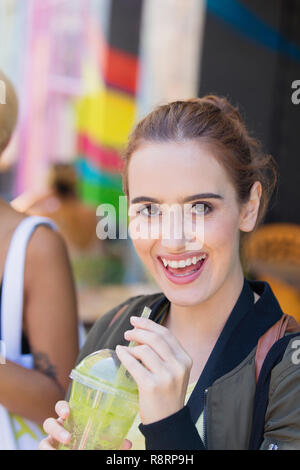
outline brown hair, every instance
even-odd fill
[[[18,112],[18,101],[15,90],[13,86],[6,76],[0,71],[0,82],[4,83],[5,93],[5,104],[0,104],[0,154],[4,151],[10,140],[16,125]]]
[[[159,142],[193,140],[197,140],[211,144],[218,150],[214,155],[226,170],[236,190],[237,202],[241,205],[249,200],[251,188],[255,181],[259,181],[262,186],[262,193],[256,227],[261,223],[264,217],[272,194],[276,186],[277,180],[277,174],[276,163],[272,156],[264,153],[259,142],[249,135],[238,109],[232,106],[226,98],[211,95],[184,101],[177,101],[158,107],[137,124],[130,136],[128,144],[123,155],[124,164],[123,169],[123,191],[128,197],[128,166],[132,155],[142,143],[154,141]]]
[[[77,174],[75,169],[72,164],[54,163],[50,168],[48,176],[48,183],[50,188],[60,197],[64,199],[71,197],[75,197],[77,194]]]

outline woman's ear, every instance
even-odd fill
[[[246,232],[250,232],[254,229],[258,214],[261,196],[262,194],[262,187],[260,182],[257,181],[252,185],[249,201],[245,203],[241,211],[240,218],[240,223],[239,227],[241,231]]]

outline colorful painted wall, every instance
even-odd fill
[[[141,25],[141,18],[143,2],[139,0],[132,0],[125,2],[121,0],[113,0],[110,4],[109,17],[107,31],[103,32],[99,21],[98,28],[98,36],[102,36],[102,46],[97,60],[89,64],[83,60],[83,69],[86,69],[86,79],[89,80],[94,75],[98,74],[101,78],[92,90],[81,98],[76,105],[77,113],[77,149],[78,155],[77,166],[80,177],[80,188],[83,199],[91,204],[109,203],[114,204],[117,210],[119,196],[123,194],[120,173],[122,166],[120,155],[136,118],[136,100],[139,70],[139,52]]]
[[[274,0],[270,3],[254,0],[159,0],[18,0],[0,0],[0,44],[0,65],[14,81],[20,97],[20,110],[19,127],[16,136],[13,195],[44,186],[46,170],[51,162],[58,160],[77,161],[82,199],[94,205],[108,201],[116,201],[121,193],[120,153],[133,123],[157,104],[173,99],[214,92],[225,95],[240,106],[249,126],[278,161],[281,175],[279,192],[273,202],[266,221],[299,222],[300,212],[294,202],[298,189],[299,162],[298,149],[299,107],[291,102],[291,83],[300,77],[300,5],[298,0]]]
[[[278,193],[274,195],[265,222],[283,222],[300,223],[299,190],[299,182],[300,166],[298,137],[300,125],[300,106],[292,102],[292,82],[300,79],[300,2],[296,0],[274,0],[270,1],[248,0],[207,0],[207,9],[198,91],[199,95],[213,92],[229,97],[234,103],[239,105],[249,127],[255,135],[261,139],[266,150],[274,156],[279,166],[280,179]]]

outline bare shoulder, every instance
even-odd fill
[[[28,257],[33,260],[38,260],[42,258],[48,258],[53,257],[58,258],[62,256],[62,255],[67,256],[67,250],[66,245],[62,237],[59,233],[55,231],[51,228],[44,225],[42,225],[36,228],[28,244],[27,253]]]
[[[70,261],[66,245],[61,235],[50,227],[44,226],[38,226],[34,232],[28,244],[26,255],[25,274],[25,287],[27,291],[31,290],[30,286],[34,286],[36,281],[41,281],[41,277],[50,276],[56,278],[57,282],[66,278],[70,279],[72,278]]]

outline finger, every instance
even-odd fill
[[[186,366],[190,366],[191,359],[188,354],[177,339],[169,330],[169,329],[150,320],[146,318],[142,318],[133,316],[129,319],[131,323],[135,328],[150,331],[155,333],[164,339],[164,341],[168,344],[172,351],[174,356],[184,363]]]
[[[55,410],[58,416],[64,420],[68,417],[70,413],[70,409],[69,405],[67,401],[61,401],[58,401],[55,406]]]
[[[128,352],[143,363],[143,364],[151,373],[159,375],[162,374],[165,369],[166,363],[155,353],[151,347],[145,344],[146,345],[142,345],[128,348]]]
[[[135,357],[130,354],[129,350],[130,348],[118,345],[116,348],[116,353],[121,362],[131,375],[136,382],[139,387],[145,382],[149,380],[150,373]]]
[[[153,321],[146,318],[131,316],[130,321],[133,326],[137,328],[146,330],[151,331],[165,338],[169,345],[172,349],[175,354],[179,349],[183,349],[181,345],[175,336],[171,333],[169,329]]]
[[[127,439],[125,439],[120,450],[130,450],[132,446],[132,442]]]
[[[145,344],[152,348],[160,357],[163,360],[169,363],[174,362],[175,358],[174,353],[170,346],[164,337],[158,334],[151,331],[146,330],[137,328],[132,329],[134,330],[129,330],[124,333],[125,340],[134,341],[141,344]]]
[[[44,431],[53,439],[55,439],[57,442],[66,444],[70,441],[71,437],[70,433],[66,430],[63,427],[58,421],[53,418],[49,418],[44,422],[43,427]]]
[[[38,447],[38,450],[57,450],[55,444],[54,444],[52,439],[48,437],[48,438],[45,439],[41,441]]]

